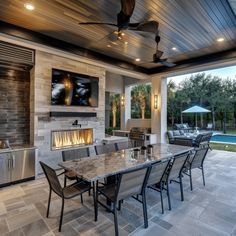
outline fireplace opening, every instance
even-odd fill
[[[91,128],[87,128],[85,129],[63,130],[52,131],[52,133],[51,138],[52,138],[51,142],[52,146],[52,150],[56,150],[60,149],[73,147],[78,146],[80,146],[89,145],[93,143],[93,129]]]

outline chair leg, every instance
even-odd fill
[[[97,187],[97,183],[93,182],[93,195],[94,203],[94,207],[95,221],[97,221],[98,213],[98,202],[97,204],[98,196]]]
[[[168,200],[169,210],[171,210],[171,203],[169,189],[169,185],[167,181],[167,194]]]
[[[64,205],[64,198],[62,198],[62,203],[61,210],[60,221],[59,228],[59,232],[61,232],[62,223],[63,219]]]
[[[189,172],[190,182],[190,186],[191,192],[193,190],[192,179],[192,172],[190,167]]]
[[[48,218],[49,216],[49,212],[51,199],[51,191],[52,193],[51,187],[49,191],[48,205],[47,209],[47,213],[46,217]]]
[[[83,205],[83,197],[81,193],[80,198],[81,198],[81,202]]]
[[[179,178],[180,180],[180,185],[181,197],[181,201],[184,201],[183,186],[182,183],[182,179],[181,174]]]
[[[205,179],[203,165],[201,168],[202,172],[203,184],[205,187]]]
[[[121,205],[122,201],[121,199],[118,203],[118,209],[120,212],[121,208]]]
[[[146,201],[146,197],[145,190],[142,196],[143,211],[144,221],[144,228],[148,228],[148,223],[147,208]]]
[[[114,203],[114,218],[115,232],[115,236],[118,236],[119,235],[118,228],[118,221],[117,214],[116,203]]]
[[[163,202],[162,189],[163,191],[162,183],[160,183],[160,192],[161,202],[162,214],[164,214],[164,209]]]
[[[64,174],[64,187],[66,187],[67,178]]]

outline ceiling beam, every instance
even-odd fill
[[[228,50],[207,55],[194,58],[180,61],[175,63],[177,65],[174,67],[170,68],[162,66],[160,67],[149,69],[148,72],[149,75],[158,74],[171,73],[186,70],[190,70],[188,69],[200,67],[204,65],[210,65],[227,61],[235,61],[236,64],[236,46],[235,48]]]

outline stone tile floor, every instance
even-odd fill
[[[136,201],[132,199],[125,201],[119,214],[119,219],[120,235],[138,235],[179,236],[219,236],[236,235],[236,153],[221,151],[210,151],[205,162],[206,186],[202,185],[201,171],[197,170],[193,171],[193,183],[194,189],[191,193],[190,189],[188,177],[184,177],[184,188],[185,202],[180,201],[179,185],[174,183],[170,185],[171,189],[172,211],[167,210],[167,198],[164,199],[165,209],[165,213],[161,215],[160,197],[158,193],[148,189],[147,196],[149,223],[148,229],[143,228],[142,206]],[[80,198],[66,201],[65,206],[64,222],[61,233],[58,232],[59,215],[61,203],[60,199],[54,194],[49,218],[45,218],[48,194],[48,186],[44,177],[40,179],[0,189],[0,235],[11,236],[33,236],[42,235],[46,236],[61,235],[71,236],[78,235],[99,235],[110,236],[114,235],[113,215],[106,212],[103,208],[99,207],[99,217],[97,222],[94,222],[94,217],[92,199],[88,194],[84,194],[84,204],[80,204]]]

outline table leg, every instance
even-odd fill
[[[98,211],[97,195],[97,185],[96,181],[93,181],[92,186],[93,184],[93,193],[94,203],[94,207],[95,221],[97,221]]]

